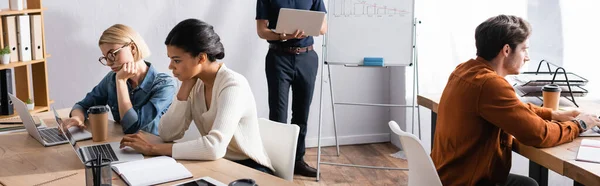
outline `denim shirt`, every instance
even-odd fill
[[[94,87],[92,91],[88,93],[84,99],[74,105],[72,110],[78,109],[84,112],[87,121],[87,112],[88,108],[98,105],[108,105],[115,121],[121,123],[124,134],[130,134],[135,133],[141,130],[157,135],[160,118],[167,110],[171,104],[177,87],[176,82],[174,78],[164,73],[159,73],[150,63],[145,62],[149,67],[145,77],[138,87],[133,88],[129,82],[127,82],[128,90],[132,107],[125,114],[123,118],[120,118],[116,85],[116,73],[112,71],[105,76],[98,85]]]

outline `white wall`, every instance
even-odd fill
[[[98,39],[103,30],[116,23],[121,23],[132,27],[142,35],[152,51],[152,55],[147,59],[161,72],[171,73],[168,69],[168,60],[163,42],[171,28],[181,21],[188,18],[197,18],[213,25],[220,36],[225,48],[226,57],[222,60],[228,67],[242,74],[248,79],[256,99],[259,117],[268,118],[267,85],[264,69],[264,60],[268,46],[267,42],[257,37],[255,22],[256,0],[217,1],[213,0],[183,0],[175,1],[153,0],[133,0],[127,1],[113,0],[91,1],[63,0],[43,1],[45,24],[47,53],[51,55],[48,61],[50,96],[55,101],[54,106],[58,108],[70,107],[85,96],[101,79],[110,70],[96,61],[102,55],[97,45]],[[385,123],[389,118],[389,111],[381,108],[351,107],[338,106],[338,127],[341,144],[389,141],[389,130]],[[340,101],[364,101],[384,103],[389,99],[389,79],[387,70],[366,70],[333,68],[336,95]],[[307,140],[307,146],[316,146],[318,123],[320,74],[317,79],[309,121]],[[323,136],[325,145],[334,145],[331,109],[328,84],[325,84],[324,114]],[[315,39],[315,49],[321,57],[322,36]],[[192,124],[186,139],[192,139],[198,135]],[[0,8],[8,8],[7,0]]]
[[[563,59],[564,54],[563,49],[564,45],[563,22],[560,21],[563,16],[559,0],[533,0],[528,2],[527,10],[528,20],[532,27],[532,35],[530,39],[530,45],[529,54],[531,57],[531,61],[529,62],[527,67],[522,68],[523,71],[536,71],[539,62],[543,59],[558,65],[562,65],[564,60]],[[547,70],[547,68],[541,68],[541,70]]]

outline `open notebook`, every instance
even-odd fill
[[[589,162],[600,163],[600,140],[597,140],[583,139],[581,143],[577,153],[576,160]]]
[[[177,180],[189,178],[194,176],[181,164],[176,162],[173,158],[166,156],[160,156],[142,160],[132,161],[129,162],[111,165],[112,169],[129,185],[135,186],[140,185],[153,185]]]

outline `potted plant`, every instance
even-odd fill
[[[10,51],[10,46],[6,46],[6,47],[0,50],[0,60],[2,64],[9,64],[10,62],[10,55],[11,49]]]
[[[34,108],[34,104],[33,100],[29,99],[26,101],[26,102],[28,110],[33,110]]]

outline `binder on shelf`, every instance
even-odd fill
[[[15,10],[15,11],[19,10],[23,10],[24,8],[24,0],[9,0],[9,4],[10,10]]]
[[[30,19],[28,15],[19,15],[21,16],[17,16],[17,39],[19,52],[19,60],[23,62],[26,61],[31,61],[32,59],[31,44],[31,40]]]
[[[3,47],[9,46],[11,50],[10,57],[10,62],[15,62],[19,61],[19,56],[17,40],[17,31],[16,20],[15,16],[4,16],[3,18],[2,16],[3,28],[3,33],[4,45]]]
[[[40,60],[44,58],[42,41],[42,24],[41,15],[30,15],[31,38],[31,44],[32,56],[33,60]]]
[[[3,31],[1,35],[0,33],[0,49],[4,49],[5,47],[5,41],[6,43],[5,39],[4,34],[7,34],[4,32]],[[0,26],[1,26],[5,24],[3,19],[1,17],[0,19]],[[10,63],[10,59],[9,57],[9,61]],[[4,29],[2,28],[0,28],[0,29]]]

